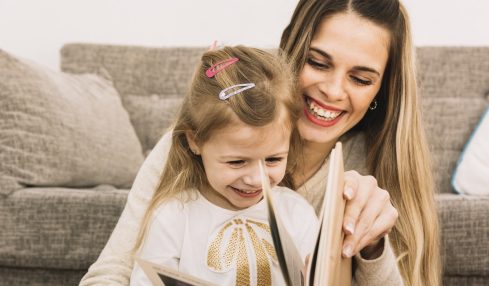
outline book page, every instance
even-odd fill
[[[177,270],[153,263],[139,258],[135,258],[136,261],[143,270],[148,277],[151,282],[153,286],[216,286],[216,285],[188,274],[177,271]]]
[[[320,227],[317,244],[307,271],[307,280],[310,285],[341,285],[350,286],[352,278],[351,265],[351,258],[342,258],[342,247],[344,235],[342,228],[343,219],[346,201],[343,197],[344,181],[344,170],[342,148],[341,142],[337,142],[330,154],[327,187],[319,219],[320,223]]]
[[[304,263],[292,239],[283,224],[279,216],[276,215],[273,203],[273,199],[268,176],[265,170],[265,165],[263,161],[260,161],[260,168],[262,183],[262,189],[264,197],[267,203],[269,216],[269,223],[272,237],[278,261],[284,277],[286,284],[290,286],[302,285],[304,280],[303,279],[302,270],[304,267]]]

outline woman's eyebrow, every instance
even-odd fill
[[[310,47],[309,51],[313,51],[328,59],[328,60],[332,60],[332,57],[326,52],[318,48],[312,47]]]
[[[380,78],[380,72],[379,72],[376,70],[372,68],[364,66],[354,66],[354,70],[370,72],[375,74],[379,76]]]
[[[380,72],[373,68],[365,66],[354,66],[353,69],[358,71],[362,71],[374,73],[380,77],[381,76]],[[314,47],[310,47],[310,49],[309,50],[317,53],[328,60],[332,61],[333,59],[333,57],[326,52],[318,48]]]

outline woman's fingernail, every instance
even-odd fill
[[[348,244],[344,246],[343,250],[343,254],[344,256],[349,258],[350,257],[352,256],[352,249],[351,245]]]
[[[355,233],[354,232],[354,224],[350,222],[351,223],[347,223],[345,227],[346,230],[351,234]]]
[[[345,190],[344,195],[345,193],[346,198],[350,200],[351,198],[352,200],[353,194],[353,189],[351,187],[347,187]]]

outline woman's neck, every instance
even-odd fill
[[[335,143],[333,142],[324,143],[320,143],[305,141],[303,144],[303,156],[302,161],[299,167],[297,172],[293,176],[294,184],[298,187],[302,186],[305,182],[311,178],[321,167],[333,148]]]

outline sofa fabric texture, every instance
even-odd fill
[[[437,203],[441,229],[442,256],[444,264],[444,285],[489,285],[489,205],[489,197],[472,197],[455,194],[450,184],[450,178],[461,151],[489,101],[489,47],[419,47],[417,51],[418,79],[427,137],[433,154],[433,170],[438,190]],[[118,186],[102,185],[94,188],[25,186],[0,199],[0,220],[4,226],[0,236],[0,285],[74,285],[95,260],[105,244],[123,209],[128,190]],[[103,67],[109,74],[125,108],[145,153],[152,148],[169,126],[176,113],[193,73],[196,64],[205,48],[159,48],[86,44],[68,44],[61,49],[61,65],[63,72],[73,74],[97,73]]]
[[[0,163],[0,194],[7,195],[13,191],[28,186],[92,187],[101,184],[109,184],[120,188],[130,187],[139,167],[143,160],[142,148],[129,119],[128,113],[123,107],[118,93],[111,83],[96,74],[83,74],[79,75],[57,72],[28,61],[19,59],[5,52],[0,50]]]

